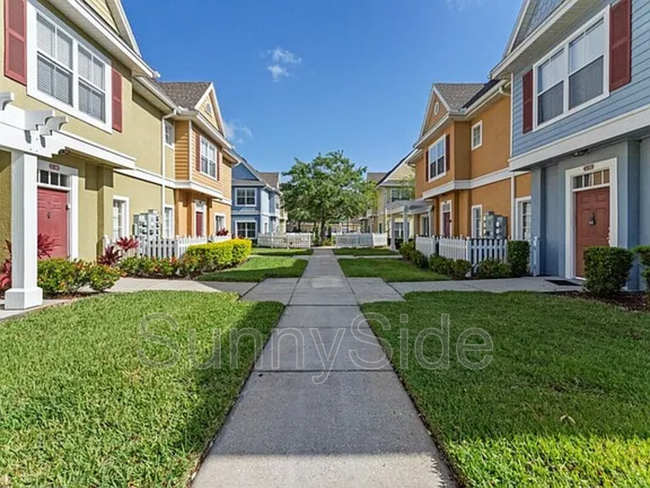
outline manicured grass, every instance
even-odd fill
[[[286,257],[295,256],[308,256],[313,254],[313,249],[284,249],[274,248],[276,249],[268,248],[253,248],[252,253],[253,255],[274,256]]]
[[[352,256],[376,256],[397,255],[398,253],[393,251],[388,248],[345,248],[341,249],[334,249],[333,251],[335,255]]]
[[[252,338],[241,339],[237,365],[230,365],[228,332],[246,328],[256,329],[264,342],[278,320],[284,306],[277,303],[240,303],[236,295],[181,292],[145,292],[128,295],[110,295],[87,299],[0,324],[0,486],[184,486],[202,451],[222,425],[254,363],[257,352]],[[174,357],[172,346],[156,344],[139,333],[142,318],[155,313],[171,317],[179,327],[176,331],[160,319],[147,324],[149,332],[177,344],[178,361],[166,369],[155,369],[139,361],[139,350],[152,360],[164,361]],[[221,331],[221,360],[207,370],[190,366],[188,351],[189,331],[196,330],[197,362],[205,362],[213,355],[213,331]]]
[[[388,282],[430,281],[436,281],[447,280],[450,278],[417,267],[405,261],[396,259],[341,259],[338,261],[344,273],[348,277],[378,277],[383,279]]]
[[[244,282],[260,282],[269,278],[294,278],[301,277],[307,265],[307,260],[288,257],[258,256],[260,257],[252,257],[246,262],[240,266],[222,271],[203,275],[198,279],[204,281],[221,281]]]
[[[392,361],[430,427],[464,481],[472,487],[515,486],[650,486],[650,375],[647,370],[650,353],[650,314],[627,312],[609,305],[582,301],[563,297],[518,293],[507,294],[459,293],[409,293],[406,303],[377,303],[362,306],[365,313],[379,313],[388,318],[393,327],[387,331],[377,323],[371,323],[375,332],[392,346]],[[448,369],[429,370],[418,364],[413,354],[414,343],[419,333],[428,328],[441,328],[441,314],[450,314],[450,365]],[[466,369],[458,362],[456,344],[462,331],[477,327],[490,333],[494,346],[493,352],[470,352],[467,357],[477,363],[487,354],[493,357],[492,362],[483,370]],[[424,357],[435,362],[441,355],[441,340],[431,335],[423,344]],[[400,327],[408,328],[409,362],[407,367],[400,348]],[[470,342],[483,343],[476,335]]]

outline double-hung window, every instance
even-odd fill
[[[446,136],[444,136],[440,139],[429,148],[429,181],[446,173],[447,162],[446,159]]]
[[[476,205],[471,208],[472,225],[471,230],[472,238],[479,238],[483,237],[483,230],[482,205]]]
[[[390,198],[391,202],[409,200],[411,196],[411,191],[407,188],[395,188],[390,190]]]
[[[237,236],[249,239],[257,239],[257,223],[254,221],[238,221],[236,224],[236,228]]]
[[[471,127],[471,146],[472,150],[478,149],[482,146],[483,130],[483,123],[484,122],[480,121]]]
[[[606,70],[606,55],[609,42],[605,15],[600,15],[566,43],[537,65],[535,73],[536,83],[536,126],[543,125],[563,115],[584,107],[587,103],[607,95],[608,77]]]
[[[518,238],[524,240],[531,240],[532,236],[532,204],[529,198],[518,202],[517,207],[517,230]]]
[[[217,149],[215,145],[205,138],[201,137],[200,159],[201,161],[201,172],[215,178],[217,177]]]
[[[164,127],[165,131],[165,144],[171,147],[175,146],[174,145],[175,135],[175,126],[173,122],[166,119]]]
[[[237,188],[236,191],[236,206],[256,206],[256,189],[252,188]]]
[[[35,31],[33,37],[28,35],[28,94],[55,108],[109,131],[111,114],[108,103],[111,97],[111,76],[110,61],[78,36],[62,22],[43,8],[30,3],[28,9],[28,29]]]

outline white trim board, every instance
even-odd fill
[[[565,276],[568,278],[575,278],[576,261],[575,250],[576,245],[575,238],[575,192],[572,185],[573,177],[584,174],[601,171],[606,169],[610,169],[610,181],[609,185],[610,193],[610,230],[609,245],[613,247],[618,246],[618,160],[615,158],[587,165],[590,169],[585,172],[585,165],[565,171]],[[600,187],[605,187],[608,185],[603,185]]]
[[[510,159],[510,171],[527,169],[536,164],[590,147],[641,129],[650,128],[650,104],[638,109],[605,121],[592,127],[550,143],[546,145]]]
[[[510,169],[506,168],[506,169],[484,175],[471,180],[455,180],[441,186],[427,190],[422,195],[423,199],[431,198],[455,190],[469,190],[479,188],[483,186],[499,182],[510,178],[512,174]]]

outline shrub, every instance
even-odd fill
[[[445,257],[438,255],[432,255],[429,259],[429,267],[433,272],[438,274],[447,276],[451,274],[451,260]]]
[[[602,246],[594,246],[587,249],[584,254],[585,266],[585,276],[586,278],[585,287],[588,291],[597,296],[610,296],[619,293],[628,281],[630,271],[632,267],[634,259],[633,253],[626,249]]]
[[[412,260],[413,264],[414,264],[420,268],[424,269],[428,269],[429,267],[429,261],[426,255],[421,252],[417,250],[415,250],[412,255]]]
[[[647,289],[650,290],[650,246],[640,246],[634,249],[634,253],[639,256],[640,262],[643,268],[642,272],[642,276],[645,280]],[[1,290],[1,284],[0,287]]]
[[[511,276],[511,270],[509,265],[496,259],[487,259],[478,264],[476,276],[480,279],[497,279],[506,278]]]
[[[467,279],[470,274],[472,270],[472,265],[469,261],[460,259],[461,260],[451,260],[449,267],[449,276],[456,280],[462,280]]]
[[[97,262],[100,264],[110,266],[115,266],[119,262],[122,257],[122,252],[114,247],[115,246],[111,245],[106,247],[103,254],[97,257]]]
[[[10,240],[5,240],[5,244],[7,256],[0,269],[0,291],[4,291],[10,288],[12,283],[12,246]],[[51,254],[55,246],[55,241],[50,236],[43,234],[38,234],[37,241],[37,258],[40,260],[51,257]]]
[[[513,277],[521,277],[526,276],[528,272],[530,253],[530,245],[528,241],[509,241],[507,249],[508,262]]]
[[[404,243],[401,247],[400,245],[399,251],[403,258],[409,261],[413,261],[414,254],[416,250],[415,245],[415,243],[408,242],[410,243]]]
[[[236,239],[231,241],[233,246],[232,257],[233,261],[233,265],[237,265],[241,264],[246,261],[249,257],[252,251],[252,241],[245,239]]]
[[[43,289],[43,293],[48,296],[67,295],[72,295],[77,293],[84,285],[88,284],[87,273],[87,265],[81,261],[70,261],[64,258],[56,258],[39,261],[38,266],[38,286]]]
[[[172,278],[180,275],[181,265],[181,261],[174,258],[161,258],[139,257],[126,257],[118,265],[119,270],[125,275],[130,277],[153,278]]]
[[[98,264],[91,264],[93,263],[87,265],[86,270],[86,277],[88,284],[94,291],[103,292],[113,287],[119,279],[121,275],[119,270],[106,265]]]
[[[179,271],[180,275],[186,277],[194,278],[202,273],[202,263],[200,257],[196,254],[192,253],[188,254],[186,253],[179,261]]]

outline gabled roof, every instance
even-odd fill
[[[106,0],[107,5],[110,10],[119,32],[122,37],[139,56],[141,53],[135,37],[129,22],[123,7],[121,0]]]
[[[511,51],[515,49],[533,32],[544,23],[544,21],[566,0],[525,0],[523,4],[512,33],[504,56],[508,55]]]
[[[473,97],[464,104],[462,108],[467,109],[471,107],[471,106],[501,81],[498,80],[491,80],[486,83],[483,86],[479,91],[475,93]]]
[[[368,171],[366,180],[369,182],[371,181],[377,183],[378,183],[389,173],[383,172],[369,172]]]
[[[260,172],[259,174],[266,184],[275,189],[279,189],[280,177],[280,172]]]
[[[157,83],[166,94],[179,106],[188,109],[196,109],[206,93],[212,86],[212,82],[162,82],[158,81]]]
[[[440,97],[445,103],[449,111],[456,111],[462,109],[468,101],[472,99],[484,86],[484,83],[437,83],[433,85]]]
[[[406,156],[399,161],[389,172],[385,173],[383,178],[378,182],[378,186],[381,185],[390,179],[391,176],[401,167],[407,163],[407,161],[413,154],[417,150],[413,150]]]

